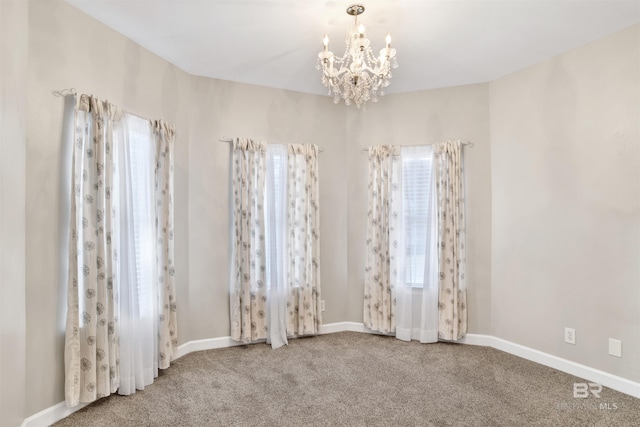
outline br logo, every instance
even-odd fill
[[[581,399],[588,398],[591,394],[596,398],[600,398],[600,393],[602,390],[602,385],[597,383],[573,383],[573,397],[576,398],[583,398]]]

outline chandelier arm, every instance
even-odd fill
[[[337,70],[336,75],[336,76],[340,76],[346,73],[350,72],[350,69],[348,68],[343,65]]]

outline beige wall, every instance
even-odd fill
[[[26,392],[25,381],[26,372],[25,349],[26,344],[25,323],[25,221],[26,113],[28,17],[28,8],[26,3],[19,1],[0,1],[0,244],[0,425],[5,426],[19,425],[26,416],[25,407]]]
[[[362,323],[367,201],[367,155],[360,150],[371,145],[389,144],[410,145],[428,144],[449,139],[469,140],[475,145],[465,148],[465,157],[467,193],[467,272],[469,319],[469,333],[490,334],[491,203],[489,111],[489,86],[485,84],[474,85],[386,96],[377,103],[369,105],[365,111],[349,108],[347,115],[348,148],[347,153],[348,174],[349,218],[348,263],[349,300],[348,320]]]
[[[491,124],[492,206],[492,335],[640,382],[640,111],[639,25],[631,28],[500,79],[491,84]],[[608,356],[608,337],[623,340],[623,358]],[[576,329],[576,345],[564,344],[564,326]]]

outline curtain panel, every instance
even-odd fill
[[[115,207],[111,201],[114,163],[113,152],[113,131],[123,114],[117,107],[96,98],[83,95],[79,97],[75,113],[75,129],[72,166],[72,187],[69,250],[69,259],[65,356],[65,399],[68,406],[74,406],[82,402],[90,402],[115,392],[119,386],[119,333],[118,310],[119,291],[117,269],[117,235],[114,231]]]
[[[264,201],[265,197],[265,176],[266,146],[264,142],[240,138],[234,138],[232,145],[232,170],[233,220],[232,253],[233,267],[230,283],[230,302],[231,338],[236,341],[248,342],[267,338],[268,326],[266,315],[267,292],[266,284],[265,229]]]
[[[158,274],[158,321],[159,357],[158,368],[163,369],[168,368],[171,360],[175,357],[178,344],[177,335],[177,310],[175,283],[174,246],[174,154],[175,128],[161,120],[154,120],[152,125],[156,148],[155,183],[155,195],[157,208],[155,211],[157,244],[156,257],[156,266]]]
[[[319,209],[318,160],[318,147],[314,145],[288,144],[287,204],[288,254],[288,266],[287,335],[298,335],[317,334],[322,323],[320,303],[320,286]]]
[[[465,272],[466,260],[465,237],[466,233],[465,222],[465,203],[462,146],[461,141],[449,141],[442,143],[438,143],[435,147],[437,159],[437,182],[439,241],[439,311],[438,334],[439,338],[449,340],[457,340],[463,338],[467,331],[467,317]]]
[[[364,325],[371,330],[386,333],[395,333],[396,299],[394,282],[398,279],[398,272],[393,252],[398,246],[398,230],[393,226],[400,213],[397,209],[397,204],[400,199],[399,188],[399,148],[392,146],[371,146],[369,150],[369,171],[366,252],[364,296]]]

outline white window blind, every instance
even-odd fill
[[[153,285],[155,281],[155,225],[154,202],[155,144],[153,140],[149,121],[135,116],[127,115],[128,128],[127,137],[129,142],[127,145],[129,157],[132,198],[132,221],[134,240],[139,311],[142,318],[150,318],[153,314],[153,305],[154,299]]]
[[[425,264],[427,249],[427,233],[430,222],[428,216],[431,195],[432,157],[432,150],[424,147],[403,147],[401,151],[402,189],[402,224],[404,243],[404,278],[406,283],[416,287],[423,287],[425,274]]]
[[[287,146],[271,144],[267,146],[267,159],[265,193],[265,248],[267,289],[275,288],[277,280],[283,284],[286,265],[285,261],[286,241],[286,222],[287,214],[286,210],[287,172]]]

